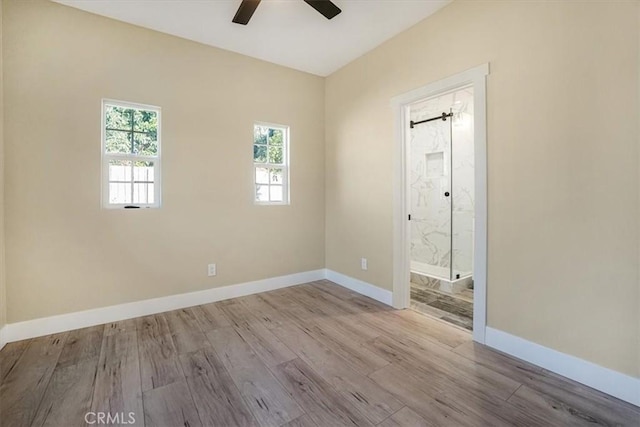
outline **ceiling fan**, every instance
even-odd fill
[[[232,21],[233,22],[238,24],[247,25],[259,4],[261,0],[242,0],[242,1]],[[336,6],[331,0],[303,0],[308,4],[328,19],[332,19],[341,12],[341,9]]]

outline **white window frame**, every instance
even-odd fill
[[[253,161],[253,200],[255,205],[290,205],[290,157],[289,153],[290,141],[290,127],[286,125],[256,121],[253,126],[252,131],[252,158],[253,156],[253,148],[255,144],[255,128],[258,126],[281,130],[283,133],[283,165],[276,165],[269,163],[262,163]],[[282,185],[283,189],[283,201],[259,201],[256,199],[257,185],[256,168],[262,167],[265,168],[274,168],[282,169],[283,181]]]
[[[123,209],[130,206],[141,208],[159,208],[161,205],[161,136],[161,108],[157,106],[129,102],[110,99],[102,99],[101,118],[101,144],[102,166],[102,207],[108,209]],[[156,112],[158,125],[157,130],[157,156],[146,156],[133,154],[111,153],[106,152],[106,105],[125,108],[150,111]],[[109,198],[109,160],[149,161],[154,163],[154,203],[130,203],[122,204],[110,203]]]

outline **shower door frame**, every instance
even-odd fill
[[[400,309],[408,308],[410,304],[410,222],[408,217],[410,213],[409,158],[410,153],[409,110],[410,104],[466,87],[473,87],[474,95],[474,188],[475,200],[474,223],[474,248],[473,269],[474,291],[473,341],[485,343],[486,323],[487,251],[487,170],[486,77],[489,73],[489,64],[485,63],[479,66],[394,97],[391,102],[395,115],[396,134],[394,150],[394,214],[393,237],[393,293],[392,302],[394,307]]]

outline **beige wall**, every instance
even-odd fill
[[[324,268],[324,82],[322,78],[93,15],[47,1],[7,1],[5,5],[4,59],[6,170],[6,246],[8,298],[8,320],[12,322]],[[103,97],[162,106],[163,202],[162,209],[132,210],[102,210],[100,202],[100,110]],[[257,120],[287,124],[291,126],[291,206],[254,206],[253,201],[252,142],[253,122]],[[207,263],[217,262],[218,277],[207,278]]]
[[[2,20],[3,16],[2,11],[2,4],[0,1],[0,329],[6,324],[6,300],[5,261],[4,255],[5,245],[4,222],[4,213],[5,209],[4,198],[4,140],[3,135],[4,131],[3,122],[3,97],[2,74],[3,67],[2,54],[2,35],[3,31]]]
[[[389,104],[392,97],[486,62],[491,64],[488,90],[488,325],[532,341],[634,376],[639,376],[639,260],[638,92],[638,2],[550,2],[458,1],[328,77],[326,85],[326,267],[388,289],[392,288],[393,114]],[[360,271],[359,261],[362,256],[369,258],[368,272]]]

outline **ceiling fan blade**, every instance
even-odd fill
[[[232,21],[233,22],[238,24],[247,25],[259,4],[261,0],[243,0],[239,7]]]
[[[303,0],[311,6],[328,19],[332,19],[337,15],[341,13],[341,9],[336,6],[332,1],[328,0]]]

